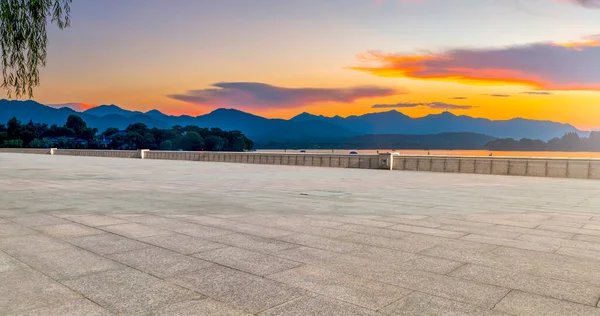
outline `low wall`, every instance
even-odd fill
[[[51,149],[47,148],[38,149],[36,148],[0,148],[0,153],[11,153],[32,154],[50,154]]]
[[[393,170],[420,171],[481,174],[500,175],[527,176],[567,178],[590,179],[600,179],[600,159],[584,159],[574,158],[570,159],[550,158],[500,157],[485,157],[431,156],[394,156]]]
[[[301,154],[242,152],[200,152],[139,150],[135,151],[105,150],[47,149],[25,149],[0,148],[0,153],[18,153],[102,157],[149,159],[215,162],[302,166],[369,169],[379,169],[455,173],[547,177],[589,179],[600,179],[600,159],[576,159],[503,157],[434,156],[405,156],[385,154],[371,155]],[[390,160],[394,161],[390,169]]]
[[[145,153],[145,159],[182,160],[213,162],[239,163],[256,164],[287,165],[302,166],[325,167],[350,168],[371,169],[379,169],[380,159],[379,155],[347,155],[313,154],[258,153],[222,152],[195,152],[173,151],[149,151]]]
[[[122,158],[141,158],[139,151],[123,150],[88,150],[66,149],[55,149],[53,154],[56,155],[81,156],[94,157],[99,157]]]

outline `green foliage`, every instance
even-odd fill
[[[5,140],[3,143],[3,147],[8,148],[22,148],[23,146],[23,141],[20,139],[12,139],[10,140]]]
[[[166,130],[154,128],[150,129],[143,123],[137,123],[129,125],[124,132],[114,128],[109,128],[102,133],[102,137],[97,136],[99,130],[87,126],[86,122],[80,117],[76,115],[70,115],[63,126],[53,125],[48,128],[47,124],[42,124],[31,122],[24,124],[14,117],[9,120],[6,125],[0,123],[0,146],[42,148],[80,148],[99,149],[103,148],[120,149],[155,149],[168,150],[179,149],[188,151],[211,150],[242,151],[252,149],[253,142],[238,131],[229,132],[218,129],[201,128],[196,126],[176,127]]]
[[[205,146],[205,141],[199,133],[193,132],[188,132],[178,140],[177,148],[182,150],[189,151],[196,151],[203,150]]]
[[[9,98],[13,93],[17,98],[24,95],[33,96],[33,87],[39,86],[39,68],[45,66],[47,54],[47,22],[55,23],[60,29],[70,26],[70,6],[71,0],[0,0],[0,44],[2,60],[3,81],[1,87],[7,91]]]
[[[173,145],[171,140],[165,140],[161,142],[158,149],[168,151],[172,149]]]
[[[539,140],[526,139],[516,140],[510,138],[506,139],[497,139],[489,142],[486,146],[489,150],[510,151],[518,150],[521,151],[583,151],[600,151],[600,132],[591,132],[588,138],[584,138],[575,133],[567,133],[561,138],[554,138],[546,142]]]

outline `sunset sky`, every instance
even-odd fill
[[[420,116],[449,110],[456,114],[497,119],[520,117],[570,123],[582,129],[600,129],[600,0],[251,0],[74,0],[72,6],[72,26],[64,31],[50,27],[48,66],[42,70],[41,85],[35,91],[35,100],[47,104],[82,103],[84,107],[100,104],[115,104],[127,109],[144,111],[156,108],[168,114],[203,114],[220,107],[235,108],[268,117],[288,118],[305,111],[315,114],[346,116],[395,109],[411,116]]]

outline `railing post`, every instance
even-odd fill
[[[56,148],[50,148],[50,155],[54,155],[56,150],[58,149]]]

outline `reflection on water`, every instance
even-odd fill
[[[600,158],[600,152],[558,152],[536,151],[499,151],[477,150],[396,150],[396,152],[402,155],[423,155],[446,156],[489,156],[512,157],[550,157],[573,158]],[[390,152],[393,151],[389,149],[371,150],[354,150],[350,149],[346,150],[337,149],[335,150],[305,150],[306,153],[321,153],[348,154],[351,152],[356,152],[359,154],[373,154]],[[298,153],[302,150],[257,150],[257,152],[277,152]]]

